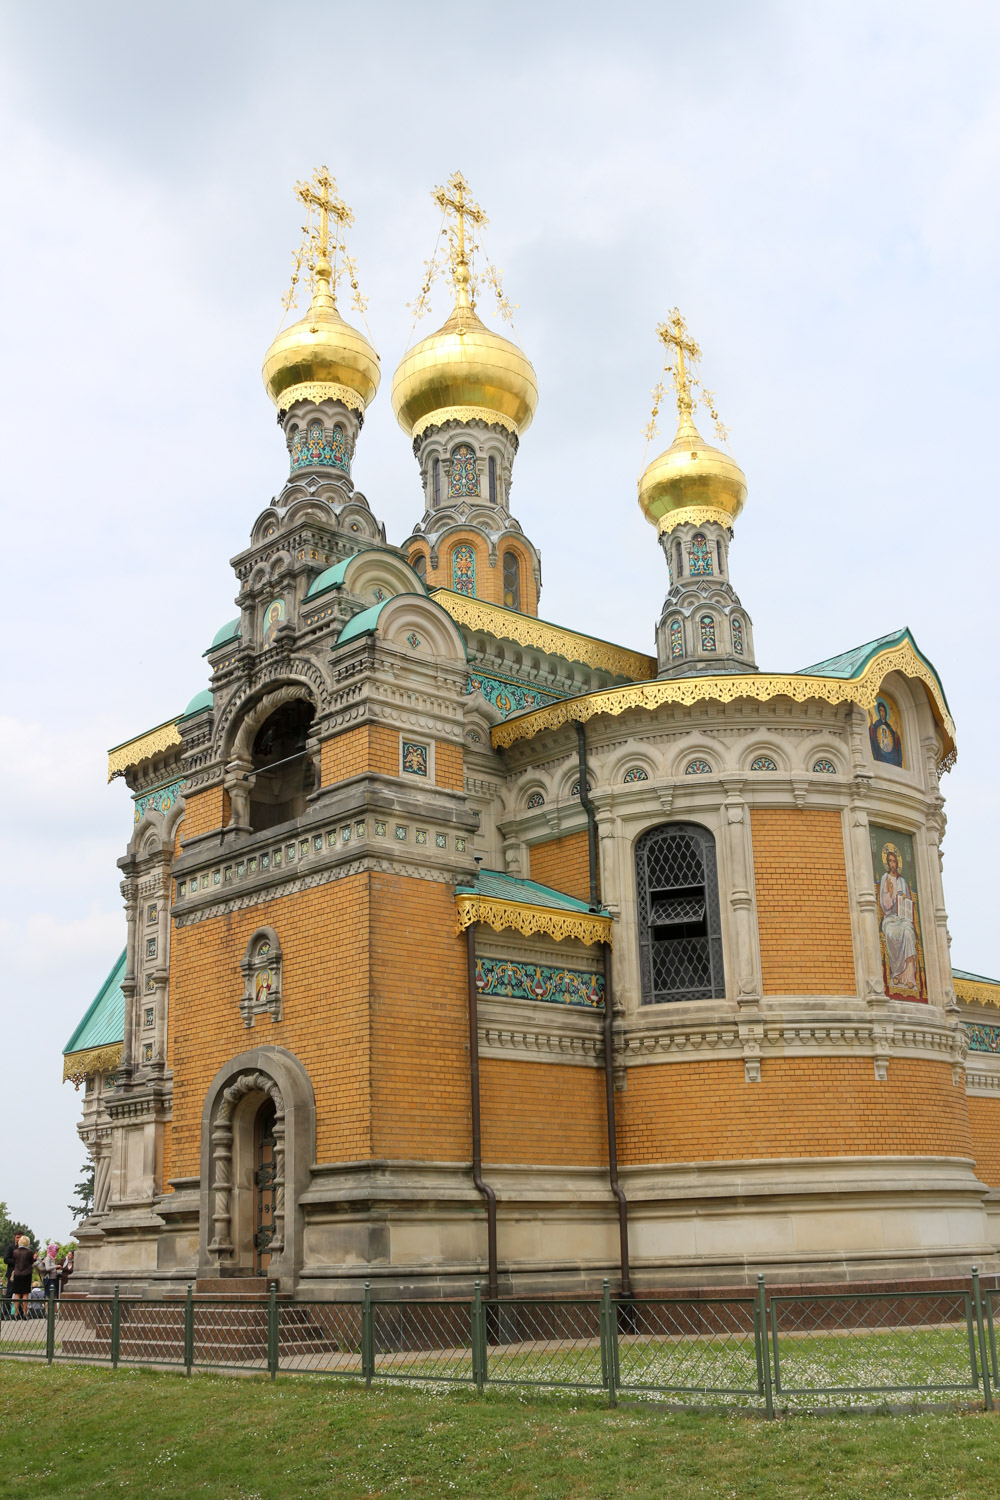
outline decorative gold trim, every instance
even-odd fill
[[[100,1073],[113,1072],[120,1066],[122,1058],[123,1043],[119,1042],[68,1054],[64,1058],[63,1081],[72,1081],[76,1089],[89,1076]]]
[[[458,624],[487,631],[497,637],[512,640],[523,646],[531,647],[638,681],[646,681],[656,676],[656,659],[595,638],[588,637],[534,618],[444,589],[433,589],[430,594]]]
[[[1000,984],[995,985],[954,977],[953,981],[955,993],[958,999],[968,1004],[990,1005],[1000,1008]]]
[[[946,738],[940,769],[949,769],[955,758],[954,724],[936,678],[907,642],[878,654],[858,679],[758,674],[684,678],[635,683],[569,699],[508,719],[491,730],[494,748],[501,748],[572,721],[585,722],[600,714],[620,715],[633,709],[653,710],[670,702],[686,706],[702,701],[728,703],[747,698],[762,701],[784,696],[801,703],[815,698],[832,704],[851,703],[873,710],[882,681],[894,670],[923,681]]]
[[[364,399],[354,390],[344,385],[331,382],[304,382],[289,387],[278,395],[276,402],[279,411],[286,412],[298,401],[305,401],[315,404],[327,399],[338,401],[350,409],[364,413],[366,406]]]
[[[497,930],[513,928],[525,935],[540,933],[553,937],[557,942],[569,936],[588,944],[605,942],[612,945],[612,919],[591,913],[580,913],[496,899],[487,900],[475,894],[457,894],[456,901],[459,934],[473,923],[485,923]]]
[[[177,720],[172,720],[108,751],[108,782],[121,775],[129,768],[181,744],[182,739],[177,727]]]
[[[709,506],[684,506],[668,512],[660,519],[657,526],[657,536],[670,532],[679,524],[701,525],[707,523],[716,523],[731,531],[734,524],[734,518],[732,514],[723,509]]]
[[[481,421],[489,425],[500,425],[519,437],[519,429],[517,423],[504,413],[493,408],[474,406],[453,406],[437,409],[416,420],[411,430],[410,437],[415,439],[430,426],[438,426],[450,421],[465,423],[473,421]]]

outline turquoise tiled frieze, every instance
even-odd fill
[[[562,696],[527,687],[510,679],[477,674],[470,674],[466,690],[471,693],[480,690],[488,701],[495,706],[504,717],[526,709],[538,708],[560,700]]]
[[[185,783],[185,777],[138,796],[134,800],[134,825],[138,824],[147,810],[158,811],[165,814],[175,805]]]
[[[543,1001],[602,1009],[604,1001],[604,980],[603,975],[509,960],[480,957],[476,959],[476,983],[480,995]]]
[[[971,1051],[1000,1054],[1000,1025],[996,1025],[984,1023],[966,1023],[966,1027],[969,1034],[969,1046]]]

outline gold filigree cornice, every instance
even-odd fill
[[[957,998],[967,1004],[975,1004],[990,1005],[1000,1008],[1000,984],[990,984],[980,981],[961,979],[956,976],[953,978],[954,990]]]
[[[937,679],[907,641],[876,655],[858,678],[849,679],[799,675],[742,674],[714,677],[697,677],[639,682],[565,700],[508,719],[491,730],[494,748],[502,748],[573,721],[585,722],[602,714],[616,716],[635,709],[654,710],[668,703],[688,706],[707,700],[725,704],[744,699],[766,701],[783,696],[800,703],[815,699],[832,704],[851,703],[873,710],[883,679],[893,671],[923,681],[946,741],[939,769],[949,769],[955,758],[954,725]]]
[[[732,514],[720,508],[709,506],[685,506],[669,512],[660,519],[657,528],[657,536],[670,532],[680,524],[702,525],[708,523],[716,523],[731,531],[735,522]]]
[[[177,727],[177,720],[171,720],[123,744],[113,748],[108,753],[108,782],[135,765],[182,744],[182,739]]]
[[[656,669],[655,659],[595,638],[588,637],[525,615],[444,589],[433,589],[430,594],[458,624],[502,638],[624,677],[643,682],[655,676]]]
[[[456,899],[458,931],[462,932],[473,923],[484,923],[497,930],[513,928],[524,935],[540,933],[560,941],[565,938],[574,938],[587,944],[604,943],[612,944],[612,920],[594,913],[580,913],[497,899],[486,899],[474,894],[457,894]]]
[[[479,421],[489,425],[499,425],[519,437],[519,431],[517,423],[503,412],[487,407],[461,405],[440,408],[425,415],[415,422],[410,435],[414,440],[430,426],[440,426],[449,421],[464,423]]]
[[[72,1081],[77,1089],[87,1077],[100,1073],[114,1072],[121,1064],[123,1043],[119,1042],[68,1054],[64,1058],[63,1081]]]
[[[324,400],[335,400],[349,408],[363,413],[366,408],[365,402],[357,392],[347,386],[333,382],[316,381],[296,384],[283,391],[276,400],[280,411],[287,412],[298,400],[318,404]]]

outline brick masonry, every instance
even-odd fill
[[[857,993],[841,815],[837,811],[754,809],[751,813],[754,874],[759,931],[763,989],[765,995],[853,995]]]

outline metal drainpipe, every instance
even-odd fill
[[[477,924],[472,922],[467,929],[469,1042],[472,1127],[472,1170],[474,1185],[483,1196],[486,1204],[488,1245],[488,1284],[490,1301],[495,1301],[498,1295],[498,1276],[496,1198],[493,1188],[484,1182],[482,1176],[480,1093],[478,1037],[478,993],[476,983],[475,933]]]
[[[610,944],[603,943],[603,954],[605,988],[604,999],[604,1054],[610,1186],[618,1204],[620,1255],[621,1292],[624,1297],[631,1297],[632,1291],[630,1278],[627,1200],[618,1180],[615,1110],[614,1106],[612,969]]]
[[[586,735],[584,725],[576,720],[575,725],[578,743],[580,800],[586,815],[588,827],[588,846],[590,895],[589,906],[592,911],[598,910],[600,905],[598,875],[598,862],[596,816],[587,788],[587,764]]]

